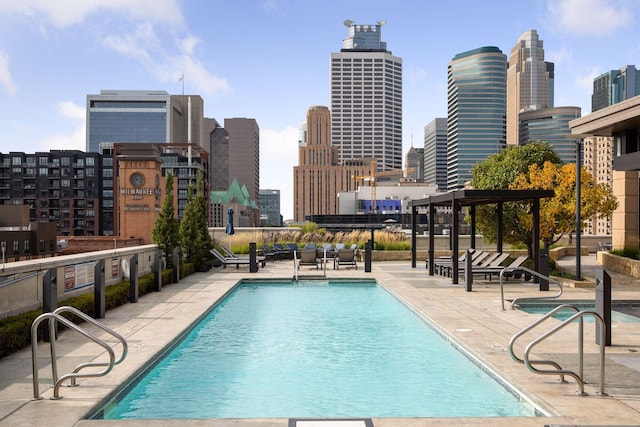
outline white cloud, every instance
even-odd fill
[[[0,1],[0,13],[20,14],[32,19],[45,22],[44,26],[49,25],[61,29],[81,23],[89,16],[96,13],[113,12],[121,14],[135,20],[142,20],[182,24],[183,19],[178,0],[58,0],[54,1],[48,0],[21,0],[19,1]]]
[[[280,190],[281,203],[281,212],[285,220],[293,218],[293,167],[298,165],[298,128],[292,126],[288,126],[282,130],[260,129],[260,185],[261,189],[276,189]]]
[[[629,26],[633,20],[633,15],[624,5],[621,1],[611,0],[548,0],[547,6],[551,19],[558,25],[571,33],[582,36],[600,36],[611,33],[618,29]]]
[[[185,81],[192,92],[215,96],[221,92],[231,90],[226,80],[210,73],[196,55],[196,49],[200,41],[197,37],[189,35],[175,41],[175,51],[169,51],[170,45],[162,41],[162,37],[155,31],[155,27],[149,22],[138,26],[132,34],[108,36],[104,41],[105,46],[117,52],[130,57],[141,63],[149,73],[163,83],[175,83],[184,74]]]
[[[46,138],[41,145],[45,151],[54,150],[77,150],[86,151],[86,111],[84,106],[80,106],[69,101],[63,101],[58,104],[57,109],[58,114],[65,118],[80,122],[71,133],[60,133]]]
[[[427,77],[427,71],[421,68],[414,66],[410,66],[406,71],[405,75],[408,82],[413,86],[417,85],[421,81],[425,80]]]
[[[17,92],[17,87],[11,75],[9,68],[9,56],[4,52],[0,49],[0,84],[8,94],[13,95]]]

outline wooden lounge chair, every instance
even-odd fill
[[[232,258],[226,257],[219,252],[215,249],[211,249],[209,253],[213,254],[216,259],[222,263],[223,268],[225,268],[229,265],[236,265],[236,268],[239,268],[240,265],[250,265],[251,263],[249,258]]]
[[[315,266],[319,270],[319,264],[318,259],[316,255],[316,249],[301,249],[300,252],[300,258],[297,268],[299,269],[303,266]]]
[[[341,265],[353,266],[357,271],[357,265],[355,257],[355,250],[349,249],[341,249],[337,251],[337,254],[334,261],[334,268],[339,269]]]

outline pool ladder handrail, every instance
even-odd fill
[[[559,289],[558,294],[550,296],[538,297],[525,297],[517,298],[513,300],[511,305],[513,309],[517,302],[525,299],[529,300],[548,299],[552,299],[559,298],[563,293],[563,287],[561,283],[551,278],[533,270],[521,266],[519,267],[509,268],[505,268],[501,270],[499,274],[500,282],[500,287],[502,310],[505,310],[504,301],[505,301],[504,294],[504,273],[512,273],[516,271],[522,271],[542,279],[546,280],[550,284],[558,285]]]
[[[52,375],[54,390],[52,400],[60,399],[59,388],[64,381],[71,379],[71,386],[77,386],[76,378],[84,378],[104,376],[112,370],[115,365],[120,363],[126,358],[128,351],[128,345],[125,338],[121,335],[77,309],[69,306],[62,306],[51,312],[42,314],[35,319],[31,327],[32,359],[33,393],[33,400],[41,400],[39,389],[38,369],[37,330],[41,322],[48,319]],[[90,362],[82,363],[75,367],[73,372],[58,378],[56,350],[56,322],[60,322],[69,328],[78,332],[104,348],[109,356],[109,362]],[[62,316],[64,312],[71,313],[96,326],[119,340],[122,345],[122,354],[118,360],[115,359],[115,352],[109,344]],[[98,367],[105,366],[103,371],[94,373],[80,374],[79,371],[88,367]]]
[[[584,391],[584,335],[583,318],[586,316],[593,316],[600,329],[600,337],[604,337],[605,331],[604,321],[600,315],[594,311],[587,310],[581,311],[578,307],[568,304],[563,304],[546,313],[542,318],[535,321],[514,335],[510,340],[508,349],[511,357],[514,361],[523,364],[532,372],[543,375],[560,375],[560,382],[565,382],[564,377],[566,375],[573,377],[577,382],[580,388],[578,395],[583,396],[587,394]],[[531,350],[538,344],[565,327],[577,319],[579,320],[578,334],[579,372],[564,369],[556,362],[552,360],[531,360],[529,357]],[[526,346],[521,359],[515,353],[514,347],[517,339],[551,317],[558,312],[567,309],[575,311],[575,313],[558,325],[541,335]],[[607,396],[604,390],[605,372],[605,339],[601,338],[599,346],[600,364],[600,372],[599,389],[597,395]],[[544,364],[553,366],[556,370],[541,370],[532,365],[540,365]]]

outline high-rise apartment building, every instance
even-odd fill
[[[612,166],[613,160],[613,137],[594,136],[583,139],[583,167],[593,175],[596,184],[603,184],[610,188],[613,188],[613,170]],[[611,218],[597,216],[587,221],[582,233],[589,235],[608,236],[612,235],[612,222]]]
[[[101,143],[191,143],[202,146],[203,99],[197,95],[169,95],[166,91],[112,90],[102,90],[99,95],[87,95],[86,138],[86,152],[100,152]]]
[[[540,39],[536,30],[528,30],[520,36],[515,46],[511,50],[507,72],[507,144],[518,144],[519,124],[518,116],[522,112],[554,107],[553,97],[554,93],[554,63],[545,62],[543,43]]]
[[[570,135],[569,122],[581,116],[581,108],[568,106],[564,107],[548,108],[523,112],[519,113],[519,144],[522,145],[532,141],[541,141],[548,142],[558,154],[561,160],[565,163],[576,163],[577,146],[574,140],[566,135]]]
[[[282,217],[280,209],[280,190],[272,189],[260,189],[260,203],[261,225],[276,226],[282,226]]]
[[[465,183],[471,180],[473,165],[504,149],[506,144],[506,83],[507,57],[496,47],[483,47],[457,54],[448,65],[448,106],[447,129],[447,191],[464,188]]]
[[[339,161],[350,159],[373,158],[377,160],[378,171],[402,168],[402,59],[391,54],[381,39],[381,28],[386,22],[381,20],[375,25],[358,25],[348,20],[344,23],[349,29],[349,35],[345,38],[340,52],[331,53],[331,62],[330,67],[331,131],[332,143],[338,150]]]
[[[437,186],[438,190],[443,191],[447,190],[447,118],[436,118],[424,127],[424,181]]]
[[[86,153],[76,150],[53,150],[49,152],[26,153],[20,152],[0,153],[0,205],[23,205],[28,206],[30,222],[55,222],[55,234],[59,236],[98,236],[102,234],[101,223],[103,217],[100,166],[100,156],[96,153]]]
[[[595,78],[593,83],[592,106],[592,113],[606,107],[636,96],[640,94],[640,72],[632,65],[627,65],[618,70],[611,70]]]
[[[341,192],[355,190],[358,181],[364,177],[371,177],[376,171],[375,159],[351,159],[338,162],[338,149],[331,145],[331,114],[328,108],[324,106],[313,106],[307,111],[306,141],[300,144],[298,166],[294,166],[294,221],[299,222],[305,221],[305,215],[335,215],[339,213],[337,195]]]
[[[230,118],[224,120],[224,127],[220,127],[214,119],[206,119],[204,127],[209,133],[209,146],[211,171],[210,184],[211,191],[226,191],[230,189],[234,180],[240,188],[246,189],[246,200],[259,201],[260,197],[260,187],[259,183],[260,167],[259,154],[260,150],[259,129],[256,119],[246,118]],[[226,225],[228,208],[232,207],[238,219],[237,225],[256,227],[260,222],[260,214],[259,209],[239,204],[228,206],[222,203],[212,203],[212,226],[221,227]]]

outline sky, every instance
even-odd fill
[[[260,188],[281,190],[281,211],[285,220],[293,217],[293,167],[298,165],[298,129],[311,105],[329,106],[329,64],[331,52],[339,52],[348,31],[343,22],[348,19],[358,24],[372,24],[385,19],[382,35],[388,50],[403,60],[403,157],[411,146],[422,147],[424,126],[437,117],[447,117],[447,66],[456,54],[484,46],[498,46],[507,56],[521,34],[535,28],[544,44],[545,60],[555,62],[555,106],[581,106],[583,116],[591,112],[590,101],[594,76],[628,65],[640,66],[640,0],[467,0],[451,1],[415,0],[199,0],[0,0],[0,152],[18,151],[28,153],[58,149],[86,150],[86,96],[105,90],[164,90],[172,94],[194,94],[203,97],[205,116],[223,122],[225,118],[255,118],[260,128]]]

